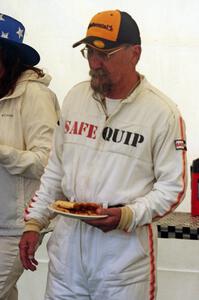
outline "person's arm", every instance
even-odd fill
[[[8,145],[0,145],[0,163],[11,175],[20,175],[25,177],[39,179],[43,173],[48,157],[51,146],[53,131],[58,120],[57,100],[54,94],[46,88],[43,90],[36,87],[34,94],[32,89],[27,88],[24,96],[21,113],[21,121],[24,138],[24,150],[21,150]]]
[[[137,226],[141,226],[147,224],[149,224],[159,218],[160,218],[174,210],[181,202],[185,196],[186,186],[186,175],[187,171],[186,160],[186,147],[185,126],[182,117],[178,115],[172,115],[161,133],[158,137],[154,146],[153,153],[154,169],[155,181],[152,189],[149,193],[142,197],[137,198],[134,203],[127,206],[133,211],[133,220],[131,225],[128,230],[130,231]]]
[[[176,208],[184,198],[186,187],[186,155],[185,132],[184,123],[181,117],[177,118],[176,116],[172,115],[164,129],[158,137],[154,146],[153,153],[155,182],[151,191],[147,194],[134,200],[133,204],[127,205],[121,208],[110,208],[106,209],[102,208],[98,209],[98,213],[101,214],[107,215],[107,218],[96,220],[89,220],[84,222],[100,229],[105,232],[115,229],[124,230],[128,232],[132,231],[135,227],[149,224],[156,219],[164,216]]]
[[[63,177],[63,173],[61,164],[61,160],[63,144],[63,131],[61,126],[56,126],[53,142],[52,149],[47,166],[46,165],[45,171],[41,179],[41,183],[39,191],[35,195],[32,199],[28,207],[26,208],[24,217],[25,221],[25,228],[19,245],[20,251],[20,257],[24,268],[29,269],[33,271],[36,270],[37,261],[35,259],[35,254],[39,240],[40,232],[43,228],[48,226],[49,222],[53,215],[48,208],[48,205],[52,203],[56,199],[64,199],[64,195],[62,194],[61,181]]]

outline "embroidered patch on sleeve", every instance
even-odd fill
[[[186,145],[186,141],[182,139],[179,139],[175,140],[175,146],[176,150],[185,150],[186,152],[187,148]]]

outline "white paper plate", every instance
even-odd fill
[[[52,211],[58,214],[63,215],[70,218],[85,220],[84,219],[86,220],[99,219],[107,217],[107,215],[85,215],[70,213],[64,212],[56,209],[51,205],[49,205],[48,208]]]

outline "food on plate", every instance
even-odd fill
[[[98,215],[96,212],[97,208],[100,208],[101,206],[102,205],[92,202],[73,202],[61,200],[56,200],[52,205],[53,208],[57,210],[62,211],[66,213],[78,214],[85,215]]]

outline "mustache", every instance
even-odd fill
[[[106,71],[102,69],[98,69],[94,70],[92,68],[89,72],[89,74],[90,76],[95,78],[96,77],[104,77],[108,75],[107,71]]]

